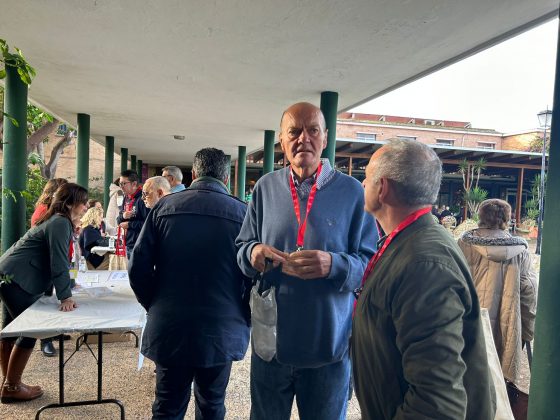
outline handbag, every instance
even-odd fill
[[[127,271],[127,262],[128,264],[126,253],[126,239],[122,229],[118,226],[117,235],[117,239],[115,242],[115,254],[109,256],[109,271]]]
[[[253,280],[253,284],[250,295],[250,301],[252,328],[252,342],[254,352],[262,359],[268,362],[272,360],[276,354],[277,334],[277,305],[275,293],[275,286],[270,284],[268,288],[266,286],[265,275],[272,267],[272,260],[266,259],[264,273],[258,273]]]

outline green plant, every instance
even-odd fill
[[[0,38],[0,62],[4,63],[4,67],[0,69],[0,80],[6,78],[6,67],[12,67],[16,68],[21,81],[29,86],[36,74],[35,69],[28,64],[19,48],[15,47],[16,53],[11,53],[6,40]],[[19,127],[19,122],[13,117],[4,112],[2,108],[2,116],[6,116],[14,126]]]
[[[488,196],[488,191],[478,187],[480,176],[486,165],[486,161],[482,158],[472,164],[465,159],[463,159],[459,164],[459,170],[462,176],[464,193],[463,194],[463,198],[472,218],[476,221],[478,218],[478,209],[480,205]],[[474,182],[474,189],[473,186],[473,180]]]
[[[473,220],[478,221],[478,210],[482,202],[486,199],[488,195],[488,191],[478,187],[476,187],[465,192],[463,197],[466,203],[469,211]]]

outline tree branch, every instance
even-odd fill
[[[54,121],[46,123],[28,137],[27,142],[27,152],[28,154],[33,151],[38,144],[44,141],[45,137],[46,138],[55,131],[60,123],[57,119],[52,119]]]
[[[43,171],[44,175],[47,179],[51,179],[55,177],[58,161],[60,156],[63,152],[64,148],[68,146],[74,136],[74,132],[72,130],[68,130],[65,134],[63,138],[59,140],[52,150],[50,158],[48,163],[46,163]]]

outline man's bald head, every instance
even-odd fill
[[[282,129],[282,125],[286,116],[290,115],[302,113],[316,113],[319,118],[320,123],[323,129],[326,130],[326,121],[322,112],[320,108],[310,103],[306,102],[300,102],[295,104],[294,104],[289,107],[283,112],[280,123],[280,129]]]

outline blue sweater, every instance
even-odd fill
[[[276,295],[278,306],[277,347],[277,360],[281,363],[297,367],[317,367],[340,361],[347,353],[351,327],[351,318],[354,300],[353,290],[359,287],[367,262],[373,254],[378,237],[373,217],[364,212],[364,199],[363,188],[357,180],[337,171],[324,185],[318,187],[314,203],[308,217],[304,249],[329,251],[332,256],[331,273],[324,279],[305,280],[283,274],[280,267],[266,275],[277,286]],[[289,185],[290,167],[264,175],[256,184],[241,231],[237,239],[239,265],[246,275],[253,276],[257,273],[249,262],[252,248],[259,243],[270,245],[284,252],[292,252],[296,250],[297,224]],[[307,198],[300,201],[300,209],[304,220]]]

